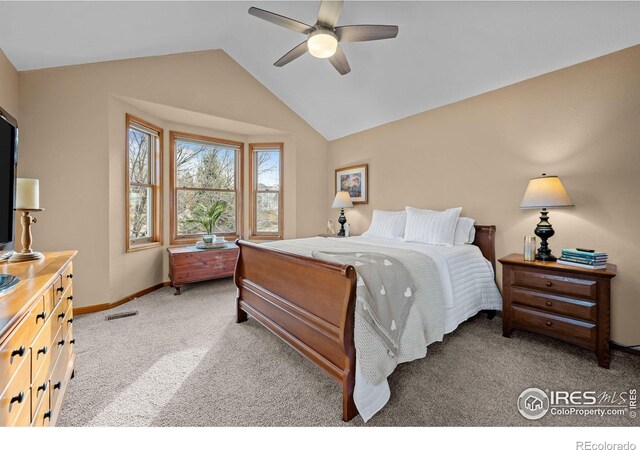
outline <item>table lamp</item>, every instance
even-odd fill
[[[336,195],[332,205],[332,208],[336,209],[340,208],[341,210],[340,215],[338,221],[342,227],[338,233],[338,236],[345,236],[345,230],[344,225],[347,221],[344,212],[344,208],[349,208],[354,207],[349,193],[345,191],[341,191],[336,193]]]
[[[13,262],[18,262],[41,259],[44,259],[44,255],[39,252],[33,251],[31,247],[32,242],[31,225],[38,220],[30,215],[31,212],[37,212],[45,210],[39,207],[39,180],[35,179],[17,178],[17,184],[15,210],[22,212],[21,222],[22,226],[22,237],[21,242],[23,247],[20,252],[15,252],[8,261]]]
[[[538,223],[534,232],[541,240],[540,248],[537,251],[536,260],[545,261],[555,261],[557,258],[551,254],[551,251],[548,246],[547,240],[553,236],[555,232],[548,220],[548,215],[547,208],[553,208],[574,206],[567,192],[558,176],[548,176],[543,173],[541,177],[534,178],[530,179],[520,206],[523,209],[541,209],[540,222]]]

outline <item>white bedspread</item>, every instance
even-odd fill
[[[494,278],[493,268],[490,262],[484,258],[479,248],[474,245],[456,245],[452,247],[439,246],[395,240],[363,237],[346,238],[351,242],[361,242],[372,245],[386,246],[396,248],[404,248],[426,254],[436,263],[445,300],[445,334],[452,332],[460,324],[484,309],[495,310],[502,310],[502,299],[495,283]]]
[[[482,255],[477,246],[467,245],[445,247],[376,238],[360,237],[340,239],[343,243],[370,245],[389,248],[394,253],[403,249],[424,254],[434,262],[440,282],[444,306],[444,315],[435,313],[443,323],[435,327],[441,330],[437,335],[451,332],[461,323],[483,309],[500,309],[502,302],[500,294],[495,284],[491,265]],[[354,401],[363,420],[367,421],[387,403],[390,397],[390,391],[386,376],[380,379],[373,375],[366,376],[358,357],[358,353],[379,354],[377,360],[382,364],[388,364],[391,370],[399,363],[411,361],[426,356],[427,345],[442,338],[425,340],[425,321],[428,317],[428,312],[424,310],[424,304],[414,304],[415,313],[409,315],[406,328],[401,339],[401,351],[397,358],[390,358],[383,349],[385,345],[372,333],[365,333],[356,315],[356,334],[366,334],[366,339],[356,339],[356,380],[354,392]],[[286,241],[271,242],[265,245],[300,254],[307,253],[307,249],[323,250],[323,242],[332,238],[311,238]],[[371,375],[371,367],[367,366],[367,370]]]

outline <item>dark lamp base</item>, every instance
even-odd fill
[[[548,220],[548,213],[545,207],[543,208],[540,217],[540,221],[537,225],[534,233],[541,239],[541,243],[536,255],[536,260],[543,261],[557,261],[556,257],[552,255],[551,250],[548,246],[547,240],[553,236],[555,232]]]

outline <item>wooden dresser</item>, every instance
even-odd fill
[[[12,291],[0,296],[0,426],[53,426],[57,421],[69,380],[73,377],[75,362],[73,331],[73,288],[72,284],[73,274],[72,260],[77,251],[45,253],[45,260],[0,264],[0,272],[17,276],[22,280]]]
[[[503,264],[503,336],[509,337],[513,329],[521,329],[546,335],[563,340],[595,352],[600,366],[609,369],[610,361],[609,337],[610,333],[610,281],[616,274],[616,266],[608,263],[606,269],[592,270],[563,265],[553,262],[525,262],[522,254],[512,254],[498,260]]]
[[[176,290],[175,295],[180,295],[180,289],[185,284],[201,281],[234,276],[236,262],[239,254],[239,249],[235,243],[228,242],[224,248],[216,249],[198,249],[194,246],[172,247],[168,248],[169,258],[169,277],[173,286]]]

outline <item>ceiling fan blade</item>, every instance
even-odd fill
[[[250,15],[254,16],[280,26],[300,33],[307,34],[315,29],[311,26],[296,20],[268,11],[255,7],[251,7],[248,11]]]
[[[343,51],[340,46],[338,46],[335,54],[328,59],[331,63],[342,76],[350,72],[351,70],[345,55]]]
[[[336,25],[338,21],[343,5],[343,1],[327,0],[322,0],[320,6],[317,23],[323,27],[333,29]]]
[[[274,63],[274,66],[281,67],[296,59],[308,51],[307,42],[306,40],[295,47]]]
[[[399,30],[397,26],[393,25],[348,25],[348,26],[335,27],[335,32],[340,42],[356,42],[377,40],[395,38],[397,35]]]

